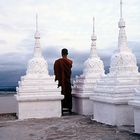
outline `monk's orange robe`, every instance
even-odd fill
[[[54,64],[54,67],[55,81],[59,80],[58,81],[58,87],[62,86],[61,87],[61,94],[64,95],[64,99],[62,101],[62,108],[65,108],[72,109],[72,100],[71,89],[72,91],[71,86],[71,75],[72,61],[70,59],[66,58],[61,58],[57,60],[56,60]]]

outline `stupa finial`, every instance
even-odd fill
[[[93,35],[95,33],[95,29],[94,26],[95,22],[95,18],[93,16]]]
[[[36,31],[34,36],[35,40],[34,56],[37,57],[42,57],[42,52],[39,39],[40,39],[40,34],[38,30],[38,15],[36,12]]]
[[[35,39],[40,39],[40,34],[38,30],[38,14],[36,12],[36,30],[35,35]]]
[[[122,16],[122,0],[120,0],[120,19],[118,25],[119,29],[120,28],[119,32],[118,43],[118,47],[122,49],[119,50],[124,50],[124,47],[126,52],[126,47],[128,51],[127,42],[127,37],[125,31],[125,22]]]
[[[91,37],[91,41],[92,41],[91,45],[90,58],[95,57],[97,57],[96,46],[96,41],[97,39],[95,33],[95,18],[93,16],[93,33]]]
[[[120,0],[120,18],[122,18],[122,0]]]
[[[36,31],[38,31],[38,14],[36,12]]]

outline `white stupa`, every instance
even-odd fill
[[[122,1],[120,1],[120,20],[118,24],[120,30],[119,31],[118,44],[118,48],[114,53],[111,58],[111,62],[110,71],[108,75],[101,78],[97,83],[96,87],[94,91],[95,95],[90,98],[93,100],[94,106],[94,119],[97,121],[108,124],[113,125],[129,125],[133,124],[133,111],[132,107],[128,105],[128,101],[133,98],[134,92],[134,88],[138,87],[140,75],[139,74],[135,55],[132,52],[128,47],[126,34],[125,31],[125,23],[122,17]]]
[[[84,62],[84,67],[83,74],[79,76],[76,76],[76,80],[74,82],[74,86],[72,91],[73,99],[73,111],[79,113],[79,114],[90,115],[93,113],[93,107],[92,103],[89,99],[89,98],[93,93],[93,89],[96,82],[100,77],[104,75],[104,66],[102,61],[98,55],[96,49],[96,38],[94,26],[94,17],[93,19],[93,33],[91,37],[92,42],[91,45],[90,55],[88,59]]]
[[[37,15],[36,17],[36,27],[35,40],[34,55],[32,59],[28,61],[28,67],[26,73],[26,75],[21,77],[21,81],[19,81],[19,87],[17,87],[17,93],[18,109],[17,114],[19,119],[36,118],[60,117],[61,115],[61,101],[63,98],[63,94],[62,96],[59,88],[57,88],[57,84],[54,80],[54,76],[50,76],[48,73],[48,65],[42,54],[42,52],[40,44],[40,35],[38,31],[38,24]]]

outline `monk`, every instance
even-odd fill
[[[67,109],[71,115],[72,103],[72,99],[71,90],[72,92],[71,85],[71,74],[72,62],[69,58],[68,60],[67,54],[68,56],[68,50],[64,48],[63,50],[62,48],[61,55],[62,53],[62,58],[59,59],[55,61],[54,66],[55,81],[59,80],[58,81],[58,87],[61,87],[61,94],[64,95],[64,99],[62,101],[62,115],[63,113],[63,109]]]

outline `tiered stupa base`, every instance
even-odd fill
[[[129,105],[133,107],[134,111],[134,121],[135,133],[139,133],[140,135],[140,89],[134,91],[137,93],[135,95],[134,100],[129,101]]]
[[[95,119],[98,123],[99,122],[111,125],[118,125],[116,126],[125,125],[133,125],[134,123],[133,118],[134,120],[133,115],[133,108],[127,105],[129,104],[125,101],[118,100],[114,99],[107,99],[102,100],[98,98],[91,98],[94,102],[94,121]]]
[[[17,97],[18,105],[18,115],[17,113],[18,118],[22,120],[22,119],[37,118],[46,118],[57,117],[61,117],[61,104],[62,96],[41,96],[43,97],[39,96],[32,96],[30,97]]]
[[[92,42],[91,45],[90,55],[88,59],[84,62],[84,65],[83,74],[78,77],[77,75],[75,82],[74,83],[74,87],[72,92],[73,94],[73,111],[79,114],[86,115],[93,115],[93,104],[91,100],[90,101],[90,97],[93,93],[93,90],[96,82],[103,74],[104,76],[104,67],[103,62],[100,58],[97,53],[96,46],[96,41],[97,39],[95,34],[94,21],[94,16],[93,19],[93,33],[91,37]]]
[[[134,92],[134,88],[137,88],[138,86],[139,76],[138,74],[136,75],[120,76],[116,77],[112,77],[108,75],[107,76],[102,78],[97,84],[97,86],[95,90],[95,94],[90,98],[93,102],[94,120],[98,121],[99,122],[111,125],[118,125],[116,126],[123,125],[133,125],[134,123],[133,109],[132,107],[128,105],[128,101],[132,99],[133,97]]]
[[[31,76],[27,75],[21,78],[21,82],[19,82],[19,87],[17,90],[18,92],[17,97],[18,105],[18,109],[17,114],[19,119],[39,118],[43,118],[60,117],[61,115],[61,100],[63,99],[63,95],[61,95],[60,89],[57,88],[57,83],[54,82],[54,77],[46,76],[48,77],[40,76]]]
[[[89,100],[89,96],[90,98],[91,94],[73,94],[73,112],[75,112],[82,115],[92,115],[93,113],[93,104],[91,100]]]
[[[92,115],[93,113],[93,103],[90,99],[90,97],[93,93],[93,89],[96,82],[96,79],[100,79],[97,77],[86,77],[82,75],[78,77],[76,77],[76,80],[74,84],[73,93],[72,95],[73,99],[73,112],[75,112],[79,114],[86,115]]]

